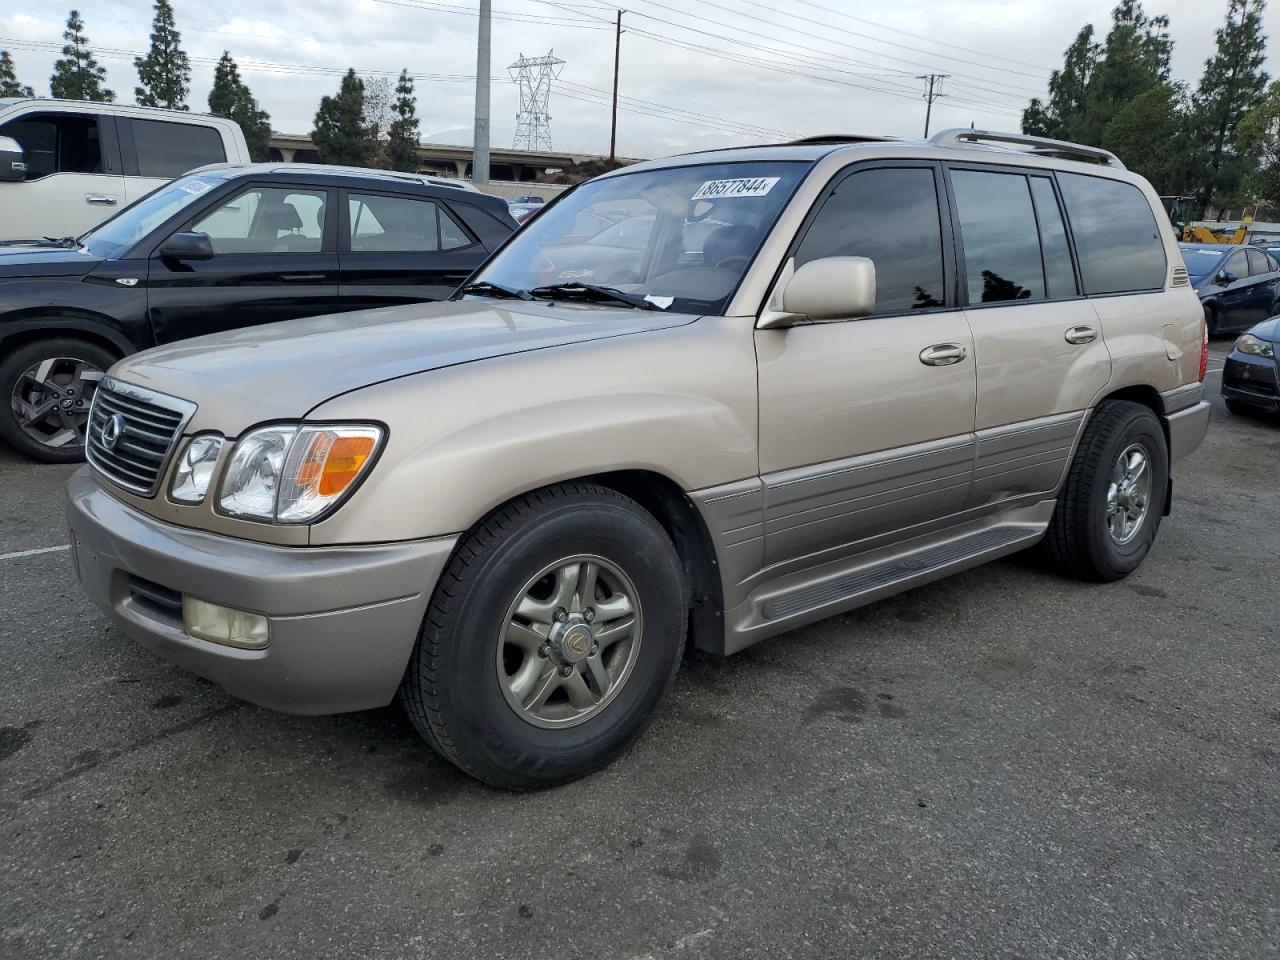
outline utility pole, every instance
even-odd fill
[[[614,161],[616,157],[616,144],[619,74],[621,26],[623,12],[620,8],[617,12],[615,40],[615,59],[613,81],[613,89],[610,144],[609,161]]]
[[[928,87],[924,97],[926,101],[926,115],[924,127],[924,137],[928,139],[929,133],[932,103],[945,95],[941,91],[942,81],[949,78],[949,75],[929,74],[917,76],[916,79],[927,81]]]
[[[490,64],[491,30],[491,0],[480,0],[479,7],[473,148],[472,178],[475,183],[487,183],[490,176]]]

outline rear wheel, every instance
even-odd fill
[[[1168,447],[1157,415],[1144,405],[1126,401],[1108,401],[1099,406],[1087,424],[1059,496],[1045,541],[1058,568],[1068,575],[1087,580],[1110,581],[1124,577],[1140,565],[1155,538],[1165,506],[1168,476]]]
[[[77,338],[56,337],[31,342],[17,348],[0,363],[0,395],[6,402],[0,413],[0,436],[25,455],[46,462],[75,462],[83,459],[90,404],[99,380],[118,357],[97,344]]]
[[[565,783],[600,768],[622,752],[648,724],[674,676],[683,649],[686,615],[685,592],[679,559],[665,531],[641,506],[613,490],[589,484],[564,484],[529,494],[495,512],[464,538],[438,584],[400,690],[400,699],[416,729],[445,757],[483,782],[510,789],[528,789]]]

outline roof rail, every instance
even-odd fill
[[[963,146],[970,143],[989,142],[1030,147],[1029,153],[1056,156],[1066,159],[1085,160],[1124,170],[1124,165],[1115,154],[1104,149],[1048,138],[1028,135],[961,128],[950,128],[937,133],[927,141],[933,146],[945,147]]]
[[[886,142],[898,140],[900,138],[889,136],[854,134],[820,134],[789,141],[787,145],[831,145],[867,142]]]

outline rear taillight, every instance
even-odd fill
[[[1203,383],[1206,378],[1209,353],[1209,335],[1207,322],[1202,317],[1202,346],[1199,371],[1199,381]]]

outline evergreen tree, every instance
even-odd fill
[[[175,25],[173,10],[168,0],[156,0],[152,31],[150,37],[151,45],[147,56],[134,58],[134,65],[141,84],[135,88],[135,99],[139,105],[187,110],[185,100],[189,91],[190,69],[187,55],[180,47],[180,34]]]
[[[34,97],[34,91],[32,87],[19,84],[16,75],[15,66],[9,51],[0,49],[0,97]]]
[[[215,69],[214,81],[208,97],[209,108],[212,113],[233,119],[240,127],[244,134],[252,161],[259,162],[267,158],[271,133],[269,114],[262,109],[240,77],[237,65],[228,52],[224,51]]]
[[[66,42],[62,50],[63,58],[56,61],[50,81],[51,95],[56,98],[103,102],[114,102],[116,93],[104,86],[107,71],[97,63],[88,47],[89,38],[84,34],[84,23],[78,11],[73,9],[69,14],[63,38]]]
[[[349,69],[342,81],[338,95],[322,97],[314,122],[312,140],[325,163],[361,166],[368,166],[371,140],[364,122],[364,85],[353,69]]]
[[[1053,71],[1049,83],[1049,96],[1047,105],[1034,98],[1022,117],[1023,133],[1047,136],[1063,139],[1071,139],[1085,108],[1087,89],[1096,69],[1101,47],[1093,40],[1094,34],[1092,25],[1085,25],[1065,52],[1063,69]]]
[[[1149,88],[1119,110],[1104,128],[1101,146],[1117,154],[1128,168],[1147,178],[1159,193],[1168,195],[1181,192],[1188,180],[1188,135],[1184,91],[1177,86],[1161,83]]]
[[[1071,139],[1099,146],[1107,124],[1121,110],[1150,88],[1168,81],[1172,42],[1168,33],[1168,17],[1162,16],[1147,18],[1138,0],[1121,0],[1112,13],[1112,27],[1103,43],[1100,60],[1088,82],[1083,113],[1071,127]]]
[[[1266,57],[1266,38],[1262,31],[1262,14],[1265,8],[1264,0],[1229,0],[1225,23],[1218,30],[1216,52],[1207,63],[1194,99],[1196,128],[1200,148],[1206,156],[1202,179],[1208,196],[1232,190],[1246,172],[1247,162],[1231,152],[1231,134],[1246,114],[1262,100],[1269,76],[1261,69]]]
[[[391,168],[395,170],[413,172],[418,169],[419,122],[416,113],[416,99],[413,80],[404,69],[401,74],[395,90],[396,98],[393,108],[396,118],[389,126]]]
[[[1247,176],[1245,184],[1246,192],[1252,202],[1262,201],[1280,207],[1280,81],[1273,81],[1257,105],[1244,116],[1234,131],[1234,145],[1237,152],[1256,161],[1256,166]]]

